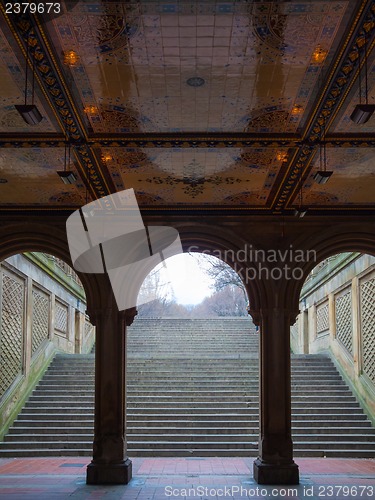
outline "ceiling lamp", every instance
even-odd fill
[[[359,70],[359,97],[360,103],[356,105],[350,117],[351,121],[357,124],[363,124],[367,122],[371,117],[375,110],[375,104],[368,104],[368,79],[367,56],[367,46],[366,33],[365,31],[364,36],[365,43],[364,44],[364,51],[365,83],[365,104],[362,103],[362,89],[361,66],[360,51],[357,47],[358,52]]]
[[[330,178],[333,172],[331,171],[318,170],[313,177],[315,182],[319,184],[325,184]]]
[[[112,161],[113,158],[111,154],[109,153],[104,153],[102,156],[102,161],[105,163],[111,161]]]
[[[15,105],[16,109],[23,119],[28,125],[35,125],[41,122],[43,117],[37,108],[34,104],[29,105],[26,104],[22,105]]]
[[[41,114],[38,109],[34,103],[35,84],[35,80],[34,57],[32,64],[32,97],[31,95],[32,103],[27,105],[27,95],[28,79],[29,57],[29,44],[27,39],[26,61],[25,78],[24,101],[25,101],[23,105],[15,105],[16,109],[25,122],[29,125],[35,125],[41,122],[43,118]]]
[[[288,160],[288,156],[287,152],[281,151],[279,151],[276,156],[277,160],[282,162],[286,162]]]
[[[312,59],[314,63],[320,64],[324,61],[326,57],[328,52],[325,49],[324,51],[320,45],[317,45],[317,46],[312,55]]]
[[[60,177],[64,184],[74,184],[77,180],[76,176],[75,176],[74,172],[66,170],[62,171],[57,171],[57,173]]]
[[[79,57],[77,53],[73,50],[68,50],[70,51],[65,51],[63,54],[63,63],[68,66],[74,66],[78,63]]]
[[[77,178],[73,171],[69,169],[67,169],[67,162],[69,167],[70,167],[71,152],[71,144],[69,139],[65,143],[64,165],[64,170],[62,171],[57,171],[57,173],[61,179],[64,184],[74,184],[77,180]],[[67,149],[68,151],[68,162],[67,159]]]
[[[350,117],[350,118],[354,123],[359,124],[363,124],[367,122],[371,117],[375,110],[375,105],[369,104],[357,104],[354,109]]]
[[[302,218],[306,215],[307,211],[307,207],[299,207],[294,210],[294,216],[298,218]]]
[[[294,210],[294,216],[299,218],[303,218],[306,214],[308,209],[306,208],[308,207],[303,206],[303,196],[302,192],[303,188],[302,183],[303,179],[302,172],[302,165],[300,168],[300,190],[299,195],[300,193],[299,207]]]
[[[300,105],[296,104],[294,104],[292,109],[291,111],[292,115],[297,115],[301,113],[302,113],[303,109],[304,108]]]
[[[89,105],[84,108],[84,112],[89,115],[92,115],[97,114],[98,110],[99,109],[95,106],[93,105]]]
[[[314,181],[319,184],[325,184],[330,178],[333,173],[332,171],[327,171],[326,145],[325,136],[325,118],[323,118],[323,123],[321,135],[320,148],[320,170],[317,171],[313,177]]]

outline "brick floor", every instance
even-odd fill
[[[168,500],[197,498],[201,500],[276,498],[312,499],[331,498],[340,499],[375,498],[375,460],[357,459],[298,459],[302,483],[297,487],[258,486],[252,478],[252,467],[253,459],[247,458],[139,458],[133,459],[133,478],[129,485],[89,486],[85,484],[86,467],[89,461],[85,458],[70,458],[20,458],[0,460],[0,498],[15,500],[36,499],[40,500],[81,499]]]

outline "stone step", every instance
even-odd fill
[[[127,425],[129,456],[256,456],[258,452],[259,402],[259,334],[249,333],[250,318],[227,320],[136,320],[128,331],[127,398]],[[95,355],[57,355],[43,378],[33,392],[0,448],[0,456],[91,456],[94,424],[94,385]],[[370,456],[375,446],[375,430],[329,358],[324,355],[292,355],[292,419],[295,456]]]
[[[169,428],[169,426],[194,427],[194,426],[210,428],[220,425],[223,427],[240,427],[253,426],[258,427],[259,423],[257,418],[246,418],[238,416],[224,417],[209,418],[203,419],[200,416],[193,420],[181,418],[171,419],[160,418],[154,420],[151,418],[144,420],[140,414],[139,418],[128,417],[127,424],[128,428],[132,428],[141,427],[145,429],[154,428]],[[341,420],[309,419],[301,417],[300,420],[292,419],[292,428],[298,430],[301,426],[303,429],[314,428],[316,433],[319,433],[321,429],[328,432],[332,429],[332,432],[346,428],[362,430],[365,427],[372,434],[374,429],[371,425],[370,421],[363,419],[355,419],[345,418],[345,425]]]
[[[219,413],[229,410],[243,412],[259,412],[259,405],[257,401],[248,403],[244,402],[221,402],[219,407],[216,402],[204,401],[178,402],[173,401],[171,402],[155,402],[147,404],[143,402],[136,403],[132,402],[128,402],[128,411],[130,415],[133,410],[149,413],[162,412],[166,413],[173,412],[178,413],[188,411],[193,413],[212,411]],[[41,413],[41,412],[62,410],[68,412],[93,412],[94,405],[94,401],[82,403],[74,402],[53,401],[44,404],[39,401],[34,402],[28,401],[24,407],[27,412]],[[334,406],[330,403],[324,404],[320,403],[319,406],[309,406],[307,409],[305,403],[296,403],[292,404],[292,414],[302,413],[311,414],[336,414],[344,411],[347,413],[357,413],[360,409],[359,403],[354,403],[345,403],[345,406]]]
[[[173,443],[174,446],[179,443],[192,442],[217,443],[217,444],[229,442],[236,443],[253,443],[255,439],[258,442],[258,430],[252,433],[246,432],[237,432],[228,433],[223,429],[218,433],[209,433],[205,432],[199,433],[195,431],[186,433],[186,428],[184,433],[179,433],[173,432],[163,435],[159,433],[149,434],[139,433],[128,433],[128,443],[148,442],[160,442],[161,435],[164,443]],[[316,435],[308,433],[294,435],[294,444],[297,448],[301,445],[306,445],[307,440],[316,448],[321,449],[322,445],[329,443],[331,448],[347,447],[347,443],[352,443],[356,447],[360,446],[364,449],[370,449],[374,447],[375,439],[369,440],[369,436],[360,434],[341,435],[322,434]],[[79,433],[37,433],[36,432],[24,434],[9,434],[5,437],[4,444],[5,446],[15,443],[37,443],[42,441],[48,447],[52,446],[57,442],[59,443],[64,442],[68,447],[73,443],[92,442],[93,438],[93,432]]]
[[[78,449],[84,449],[92,451],[92,439],[85,441],[80,441],[72,442],[66,441],[65,436],[64,439],[60,441],[52,442],[48,442],[48,449],[50,450],[71,449],[69,450]],[[24,450],[36,448],[41,448],[41,442],[34,441],[30,440],[31,436],[29,436],[27,441],[17,442],[0,442],[0,452],[1,456],[4,449],[10,450],[14,450],[22,448]]]
[[[294,412],[293,421],[297,420],[312,423],[315,421],[330,423],[333,419],[334,422],[351,421],[361,421],[368,422],[367,417],[364,413],[360,411],[356,413],[352,412],[350,413],[344,412],[332,413],[325,413],[322,415],[318,413],[314,414],[310,413],[298,413]],[[133,412],[129,414],[127,421],[129,422],[143,420],[174,420],[172,421],[191,419],[191,413],[153,413],[140,413]],[[245,419],[248,421],[258,420],[258,412],[248,413],[250,412],[240,412],[242,413],[237,412],[225,413],[213,413],[207,412],[201,413],[196,417],[194,417],[194,421],[203,420],[219,421],[234,418]]]
[[[255,450],[252,452],[247,449],[238,448],[234,449],[227,448],[224,450],[221,449],[195,450],[190,449],[182,450],[159,449],[155,448],[151,450],[140,450],[132,447],[131,452],[131,457],[210,457],[214,456],[219,457],[245,457],[255,459],[258,453]],[[30,450],[19,449],[9,450],[1,450],[1,454],[2,458],[25,457],[92,457],[92,448],[88,449],[70,449],[48,450],[40,446],[39,448]],[[310,446],[308,449],[295,450],[294,457],[309,457],[362,458],[370,459],[374,457],[372,451],[346,449],[348,450],[312,450]]]
[[[231,420],[227,417],[212,420],[186,419],[170,420],[160,419],[156,420],[128,419],[127,424],[128,432],[140,428],[144,429],[144,432],[150,432],[154,429],[160,429],[160,432],[165,432],[169,429],[184,429],[190,427],[205,429],[209,432],[219,425],[223,428],[258,428],[258,423],[256,419],[252,421],[246,418],[239,418],[233,419],[233,415]],[[375,429],[368,420],[355,420],[345,419],[345,428],[341,421],[311,420],[306,425],[306,419],[298,420],[293,419],[293,425],[294,433],[299,433],[314,429],[314,433],[334,433],[338,430],[343,433],[348,432],[361,433],[364,427],[367,429],[368,434],[375,434]],[[93,415],[84,419],[68,420],[64,419],[64,415],[61,415],[61,419],[52,420],[47,417],[44,419],[29,418],[31,419],[23,418],[21,414],[13,425],[12,432],[22,432],[23,429],[34,429],[39,427],[44,428],[37,432],[48,432],[52,429],[61,429],[62,433],[64,428],[82,429],[87,428],[92,429],[94,425]]]
[[[185,393],[181,391],[178,396],[174,395],[167,395],[163,392],[146,395],[141,395],[134,393],[127,394],[127,400],[128,404],[151,404],[154,402],[161,402],[208,401],[217,403],[222,401],[231,402],[253,403],[258,404],[259,398],[258,393],[252,393],[238,392],[238,394],[216,393],[211,392],[195,394],[193,390]],[[37,391],[32,394],[27,402],[31,403],[42,402],[48,404],[60,401],[66,403],[79,405],[87,402],[91,403],[94,402],[94,392],[86,393],[79,391],[65,391]],[[350,406],[357,405],[356,399],[352,395],[338,396],[328,396],[314,395],[310,396],[305,394],[300,396],[292,395],[292,404],[307,404],[320,402],[322,406],[332,404],[333,402],[346,403]]]
[[[184,390],[197,391],[197,389],[200,391],[219,391],[223,389],[223,387],[228,387],[227,384],[217,383],[216,381],[211,384],[203,383],[199,386],[193,383],[185,384],[181,384],[177,387],[173,386],[173,384],[165,384],[159,383],[155,385],[151,382],[147,384],[143,383],[140,387],[139,384],[127,384],[127,390],[135,392],[139,389],[148,392],[166,392],[175,391],[179,392]],[[314,385],[310,386],[304,386],[301,388],[297,385],[293,387],[292,394],[313,394],[317,395],[321,394],[324,395],[332,391],[332,394],[338,394],[351,393],[347,386],[344,384],[340,384],[337,386],[331,386],[328,388],[321,386],[317,389]],[[230,386],[237,391],[254,391],[257,395],[259,392],[258,385],[249,384],[246,380],[241,383],[239,382]]]
[[[223,435],[227,434],[258,435],[259,429],[258,425],[251,426],[244,424],[238,427],[234,426],[233,427],[227,426],[224,421],[222,427],[210,425],[201,427],[195,425],[191,425],[179,426],[172,426],[162,425],[158,427],[140,426],[127,426],[127,435],[144,436],[152,436],[146,439],[154,439],[153,435],[162,435],[172,440],[173,435],[187,434],[193,432],[198,435],[202,434],[209,435],[214,434]],[[32,436],[32,440],[44,439],[46,435],[46,441],[57,439],[57,436],[69,436],[68,441],[78,439],[77,435],[88,435],[92,441],[93,437],[93,422],[91,421],[89,425],[71,426],[57,426],[49,425],[47,428],[45,421],[42,429],[37,426],[13,426],[10,434],[6,438],[4,442],[26,440],[28,436]],[[296,442],[308,436],[310,440],[328,439],[334,435],[337,440],[349,439],[368,440],[375,437],[375,428],[368,429],[363,435],[363,428],[349,427],[325,428],[305,427],[303,428],[294,428],[292,433]],[[16,438],[13,436],[22,436]]]
[[[127,427],[127,434],[145,435],[160,434],[167,436],[175,434],[182,434],[194,429],[194,433],[215,434],[220,430],[220,433],[227,434],[237,433],[244,434],[258,434],[259,430],[259,425],[250,426],[245,423],[238,427],[234,426],[230,427],[223,422],[221,427],[214,423],[208,426],[201,426],[191,425],[191,422],[184,426],[167,426],[166,423],[158,427],[142,426],[134,426],[129,424]],[[358,437],[365,439],[374,438],[375,432],[374,428],[367,429],[366,433],[363,435],[363,427],[341,427],[337,426],[336,428],[328,427],[323,428],[309,427],[293,428],[292,434],[298,439],[302,436],[312,435],[312,439],[319,439],[323,434],[325,437],[334,435],[341,439]]]
[[[49,450],[43,447],[40,442],[38,447],[29,449],[23,447],[8,449],[4,448],[0,442],[0,456],[3,458],[30,457],[92,457],[92,444],[90,447],[83,443],[84,447],[72,449],[68,448],[61,448]],[[88,464],[90,461],[88,459]]]

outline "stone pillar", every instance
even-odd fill
[[[275,307],[267,310],[261,310],[260,347],[260,423],[259,456],[254,463],[254,478],[258,484],[278,484],[282,485],[299,483],[299,474],[298,467],[293,460],[293,449],[291,433],[291,378],[290,355],[290,328],[298,313]]]
[[[83,348],[85,329],[85,314],[81,313],[78,309],[74,311],[74,327],[75,337],[74,344],[75,342],[74,351],[75,353],[79,354],[83,353],[82,348]]]
[[[91,321],[96,327],[95,370],[95,424],[93,450],[93,459],[87,468],[87,484],[126,484],[132,479],[132,464],[126,454],[125,421],[126,403],[125,399],[126,341],[126,327],[131,324],[136,314],[136,308],[119,312],[108,281],[104,290],[100,290],[103,295],[109,297],[107,306],[93,311],[89,311]]]

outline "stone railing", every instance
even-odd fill
[[[315,353],[325,351],[331,354],[341,371],[343,376],[351,384],[368,415],[375,421],[375,307],[375,257],[369,255],[351,254],[343,254],[326,260],[319,266],[311,279],[304,285],[300,299],[300,326],[297,338],[295,329],[291,331],[291,341],[294,352]]]
[[[82,285],[75,281],[78,277],[65,263],[41,254],[29,254],[25,255],[15,255],[0,263],[0,308],[1,312],[0,333],[0,439],[22,406],[27,396],[50,362],[56,351],[71,353],[89,353],[95,340],[95,329],[89,322],[85,313],[86,307]],[[75,286],[70,286],[70,280],[74,280]],[[53,274],[54,269],[58,270],[58,276]],[[62,277],[67,276],[67,283]],[[49,263],[54,265],[44,265]]]

